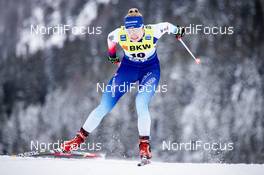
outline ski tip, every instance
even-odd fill
[[[144,166],[150,164],[150,162],[146,163],[143,163],[141,162],[136,165],[138,166],[141,167],[139,166]]]
[[[148,159],[141,159],[141,162],[138,163],[137,166],[142,166],[150,164],[152,162]]]
[[[93,153],[85,153],[83,157],[88,158],[98,158],[103,157],[99,154]]]
[[[140,163],[138,163],[137,166],[142,166],[142,164]]]

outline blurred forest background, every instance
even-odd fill
[[[194,53],[200,56],[202,64],[197,66],[190,56],[180,43],[172,36],[166,35],[159,41],[158,52],[161,64],[161,79],[160,84],[168,84],[168,93],[157,93],[152,100],[150,107],[152,118],[152,147],[154,158],[172,162],[201,162],[264,163],[264,46],[263,42],[264,16],[264,2],[260,0],[245,1],[241,0],[164,0],[160,1],[146,0],[38,0],[0,0],[0,154],[11,154],[20,152],[29,151],[31,140],[49,142],[73,137],[85,121],[90,111],[97,106],[102,95],[96,92],[96,83],[107,83],[117,68],[107,61],[107,45],[106,40],[109,32],[122,25],[124,16],[129,8],[136,7],[141,10],[146,24],[158,23],[164,21],[185,26],[192,24],[201,24],[205,26],[234,26],[234,35],[186,35],[184,39]],[[138,146],[137,117],[135,109],[135,91],[125,95],[111,113],[105,118],[100,126],[91,135],[89,142],[102,142],[104,151],[107,157],[124,158],[136,158],[138,154]],[[30,24],[52,26],[59,24],[94,26],[102,26],[102,35],[95,35],[75,36],[70,34],[64,35],[30,35]],[[162,151],[162,143],[163,141],[184,142],[200,140],[204,142],[234,142],[234,151]]]

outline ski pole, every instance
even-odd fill
[[[179,40],[186,49],[190,54],[197,64],[200,64],[201,60],[198,58],[196,58],[186,45],[181,38],[182,37],[178,37],[177,40]]]

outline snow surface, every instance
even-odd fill
[[[19,174],[21,175],[25,174],[29,175],[33,174],[44,175],[61,174],[65,175],[69,174],[74,175],[85,175],[83,174],[92,175],[144,175],[211,175],[259,175],[263,174],[264,170],[264,164],[205,164],[183,163],[172,163],[152,162],[152,164],[142,167],[136,167],[137,162],[135,161],[116,160],[90,159],[65,159],[43,158],[27,158],[7,156],[0,156],[0,174],[5,175],[15,175]]]

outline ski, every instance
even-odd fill
[[[33,151],[21,153],[16,156],[23,157],[46,157],[63,158],[96,158],[100,158],[104,157],[103,154],[92,153],[86,152],[76,151],[72,151],[68,153],[63,152],[59,150],[42,150],[38,151]]]
[[[147,165],[151,163],[150,159],[148,159],[144,157],[140,159],[142,160],[136,165],[139,166],[143,166]]]

